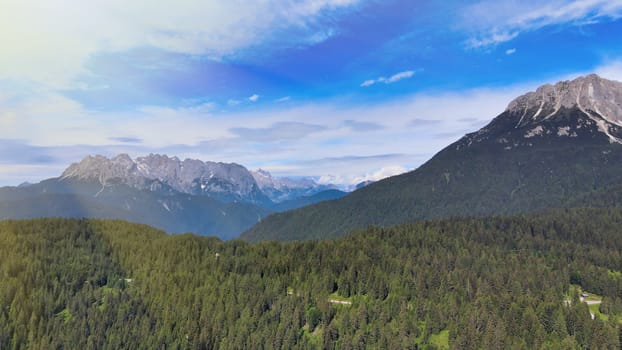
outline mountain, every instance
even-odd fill
[[[73,164],[62,174],[61,179],[69,179],[83,181],[97,181],[104,187],[112,180],[118,180],[122,183],[137,189],[165,193],[181,193],[195,195],[206,195],[226,202],[239,201],[257,204],[269,204],[270,201],[259,188],[252,175],[245,167],[234,163],[226,163],[204,162],[200,160],[190,159],[180,160],[176,157],[169,158],[165,155],[151,154],[145,157],[139,157],[134,161],[127,154],[122,154],[110,159],[102,156],[88,157],[77,163]]]
[[[171,233],[191,232],[228,239],[234,238],[264,217],[273,212],[292,209],[324,200],[339,198],[345,193],[324,191],[314,192],[308,189],[313,188],[319,191],[323,187],[313,183],[306,187],[299,185],[300,192],[291,191],[288,195],[289,200],[274,204],[262,191],[250,171],[241,165],[210,162],[187,159],[182,161],[175,157],[170,158],[165,155],[151,155],[134,160],[123,153],[110,159],[102,156],[90,156],[68,167],[60,177],[46,180],[39,183],[0,188],[0,219],[23,219],[43,217],[97,218],[120,219],[151,225]],[[313,194],[305,197],[304,187]],[[282,181],[266,173],[276,183]],[[286,179],[287,184],[295,182]]]
[[[356,190],[360,189],[371,184],[375,182],[376,181],[370,180],[365,180],[367,181],[363,181],[357,184],[356,183],[355,190]]]
[[[324,191],[337,189],[332,185],[317,184],[314,180],[307,178],[296,179],[288,178],[275,178],[268,172],[259,168],[257,171],[251,171],[252,175],[262,192],[273,202],[278,203],[295,199],[301,197],[308,197]]]
[[[31,185],[26,188],[0,188],[0,219],[23,219],[43,217],[94,218],[120,219],[152,225],[171,233],[194,232],[199,234],[212,235],[225,239],[235,238],[244,230],[251,226],[261,218],[274,211],[251,203],[237,202],[223,202],[210,197],[171,192],[163,193],[137,189],[119,181],[110,179],[104,187],[97,181],[80,181],[65,179],[48,179],[40,183]]]
[[[290,240],[335,237],[352,230],[372,225],[384,226],[423,219],[459,216],[478,216],[532,212],[554,207],[582,206],[603,203],[602,197],[608,190],[622,183],[622,83],[604,79],[596,75],[589,75],[551,85],[545,85],[510,102],[506,110],[477,132],[466,135],[440,152],[416,170],[368,185],[338,200],[321,203],[289,212],[270,215],[241,236],[250,241],[269,239]]]

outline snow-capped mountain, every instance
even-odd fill
[[[162,192],[175,192],[196,195],[205,195],[226,201],[241,201],[253,203],[266,203],[270,201],[262,192],[250,172],[243,166],[233,163],[204,162],[200,160],[190,159],[181,160],[176,157],[169,158],[165,155],[153,154],[143,157],[139,157],[134,160],[126,154],[121,154],[110,159],[100,155],[87,157],[80,162],[72,164],[60,177],[64,180],[80,180],[97,181],[103,186],[117,181],[138,189]]]
[[[334,189],[336,189],[336,186],[319,184],[312,179],[306,178],[295,179],[289,178],[274,178],[269,172],[259,169],[255,171],[251,171],[251,173],[259,187],[267,197],[274,202],[278,203],[300,197],[305,196],[310,196],[323,191]]]

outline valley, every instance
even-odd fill
[[[622,0],[450,0],[446,1],[372,0],[208,0],[60,1],[0,0],[0,350],[532,350],[622,350]]]

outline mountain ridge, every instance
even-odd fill
[[[236,238],[240,233],[271,213],[342,197],[346,193],[335,190],[328,190],[310,180],[301,181],[277,179],[265,172],[275,183],[281,181],[287,185],[279,189],[284,200],[275,203],[262,192],[250,172],[243,165],[200,161],[154,154],[133,159],[126,153],[110,158],[99,155],[86,157],[79,162],[71,164],[60,176],[25,186],[0,188],[0,219],[25,219],[43,217],[56,217],[121,219],[150,225],[171,233],[192,232],[205,235],[214,235],[224,239]],[[297,185],[297,191],[286,192]]]
[[[353,192],[344,198],[283,213],[272,214],[244,233],[242,237],[250,241],[270,239],[287,240],[316,239],[338,237],[350,231],[372,225],[386,226],[425,219],[461,216],[480,216],[514,214],[569,206],[587,194],[603,191],[622,182],[622,146],[618,141],[617,114],[601,115],[591,109],[607,110],[598,101],[605,99],[615,106],[622,104],[622,84],[591,75],[537,89],[510,102],[507,109],[478,131],[466,135],[443,149],[416,170],[376,182]],[[582,89],[591,85],[593,89],[590,110],[582,104],[582,96],[591,96]],[[543,104],[539,96],[559,96]],[[564,105],[570,95],[581,103]],[[529,122],[519,123],[524,113],[529,116]],[[558,87],[558,95],[547,93]],[[549,108],[556,113],[545,113]]]
[[[141,190],[158,191],[164,193],[176,192],[194,195],[207,195],[226,202],[241,201],[268,206],[300,197],[313,195],[326,190],[337,189],[334,185],[317,184],[312,178],[295,179],[274,177],[268,172],[261,169],[252,171],[236,163],[213,162],[187,158],[181,161],[177,156],[169,157],[167,155],[151,154],[133,159],[128,154],[120,154],[110,158],[101,155],[87,156],[79,162],[71,164],[60,176],[60,180],[98,181],[104,188],[108,182],[116,179],[130,186]]]
[[[204,162],[196,159],[186,159],[182,161],[176,157],[169,158],[165,155],[153,154],[143,157],[138,157],[134,160],[126,154],[120,154],[110,159],[100,155],[87,157],[78,163],[71,164],[63,173],[59,179],[96,180],[105,186],[108,181],[115,179],[119,179],[128,186],[143,190],[160,191],[168,187],[179,193],[198,195],[206,195],[226,201],[241,201],[259,204],[266,204],[270,201],[260,190],[250,172],[243,166],[233,163]]]

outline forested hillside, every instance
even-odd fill
[[[479,348],[620,349],[622,309],[622,243],[619,230],[622,224],[622,209],[562,211],[530,217],[443,220],[388,228],[371,228],[334,240],[285,243],[269,242],[254,244],[188,235],[170,236],[148,227],[116,221],[53,219],[0,222],[0,349],[121,349],[356,349]],[[587,305],[579,302],[578,289],[604,296],[594,320]]]
[[[595,199],[588,196],[599,191],[603,200],[611,188],[618,186],[622,180],[622,147],[618,144],[610,144],[605,140],[596,145],[580,145],[576,139],[557,141],[553,144],[546,144],[544,139],[538,145],[507,150],[503,148],[505,144],[480,144],[459,148],[469,138],[465,138],[447,147],[419,168],[411,172],[376,182],[338,200],[324,202],[287,212],[273,214],[263,219],[243,234],[242,238],[252,241],[266,240],[293,240],[334,238],[369,225],[387,226],[412,222],[417,220],[469,216],[511,215],[522,213],[532,213],[554,208],[591,205],[591,201],[578,199]]]
[[[593,206],[589,200],[606,201],[606,197],[595,192],[606,194],[622,182],[622,108],[619,100],[622,96],[622,83],[605,79],[594,74],[545,86],[514,99],[505,110],[484,127],[461,138],[443,149],[418,168],[410,172],[378,181],[338,200],[320,203],[288,212],[269,215],[245,232],[242,237],[250,241],[271,240],[295,240],[333,238],[370,225],[387,226],[412,222],[424,219],[535,213],[556,208]]]

